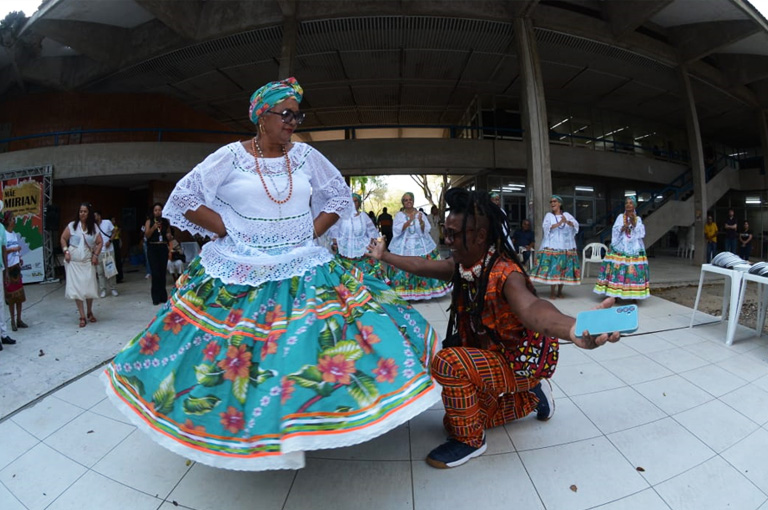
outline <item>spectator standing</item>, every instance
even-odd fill
[[[718,228],[716,223],[713,220],[713,215],[707,215],[707,221],[704,228],[704,232],[707,245],[707,262],[709,263],[714,257],[716,253]]]
[[[7,210],[3,215],[3,219],[2,223],[6,230],[6,243],[5,248],[7,255],[7,268],[4,280],[4,291],[5,301],[9,308],[11,327],[12,331],[17,331],[17,328],[27,328],[28,326],[21,318],[22,304],[26,299],[22,279],[21,268],[22,262],[21,258],[22,244],[22,239],[19,233],[14,232],[15,226],[15,218],[13,212]]]
[[[563,298],[563,285],[579,285],[581,281],[581,272],[576,245],[575,237],[579,230],[579,223],[572,215],[562,210],[563,200],[559,195],[552,195],[550,200],[551,212],[546,213],[542,224],[543,236],[541,246],[537,255],[536,265],[531,272],[531,280],[535,282],[550,285],[550,299]]]
[[[103,218],[100,211],[96,210],[94,214],[97,229],[102,237],[102,243],[103,249],[101,250],[99,263],[96,267],[98,284],[101,298],[106,297],[108,290],[114,296],[118,295],[116,288],[116,283],[117,275],[107,278],[105,274],[104,265],[105,260],[111,255],[114,260],[115,254],[114,247],[112,243],[112,236],[114,232],[114,226],[110,220]]]
[[[385,236],[387,245],[388,246],[392,239],[393,235],[393,217],[387,212],[387,208],[384,207],[381,214],[379,215],[377,223],[381,233]]]
[[[740,249],[739,250],[739,256],[746,261],[748,261],[750,256],[753,238],[752,230],[751,232],[748,221],[744,221],[743,225],[743,229],[739,236]]]
[[[521,224],[521,228],[516,230],[513,234],[512,237],[513,246],[522,258],[523,267],[527,264],[533,250],[534,250],[535,236],[531,228],[531,224],[528,219],[524,219]]]
[[[738,222],[735,217],[735,213],[733,209],[728,209],[728,217],[725,221],[725,225],[724,226],[726,235],[725,244],[725,251],[728,251],[734,254],[738,254],[737,250],[738,240]]]
[[[65,256],[66,285],[65,296],[69,299],[75,300],[80,316],[80,327],[86,327],[86,320],[92,323],[98,322],[92,311],[92,305],[93,299],[98,297],[98,288],[96,274],[96,267],[99,263],[99,257],[102,247],[102,238],[95,225],[95,218],[90,204],[82,203],[74,220],[68,224],[61,236],[60,243]],[[83,305],[84,300],[86,305],[85,311]]]
[[[148,243],[147,250],[152,280],[151,293],[152,300],[154,305],[159,305],[167,301],[168,297],[166,286],[166,278],[168,254],[168,242],[170,231],[170,223],[162,216],[163,208],[163,204],[159,203],[154,203],[152,213],[152,218],[147,220],[145,224],[145,242]]]
[[[428,217],[430,225],[430,234],[435,244],[439,246],[441,244],[443,220],[440,214],[437,206],[433,205],[429,214]]]
[[[113,227],[112,244],[114,248],[116,268],[118,272],[116,280],[117,283],[122,283],[124,278],[122,261],[123,261],[121,246],[121,239],[122,231],[117,222],[116,217],[112,217],[111,220]]]
[[[3,350],[3,344],[8,345],[16,344],[16,340],[12,339],[8,334],[5,322],[5,311],[4,307],[0,306],[0,350]],[[0,250],[0,269],[2,269],[3,280],[7,277],[6,272],[4,269],[7,265],[6,236],[6,231],[4,226],[0,223],[0,246],[2,247]],[[0,199],[0,213],[4,207],[3,201]]]

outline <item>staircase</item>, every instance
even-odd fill
[[[665,201],[643,220],[646,232],[644,243],[647,249],[664,236],[672,227],[688,227],[694,224],[695,216],[694,201],[692,192],[680,199],[669,198]],[[739,173],[735,168],[727,166],[706,183],[707,200],[709,204],[714,204],[731,189],[739,187]]]

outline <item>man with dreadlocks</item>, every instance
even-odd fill
[[[485,430],[526,416],[535,411],[539,420],[547,420],[554,414],[554,402],[548,378],[553,374],[558,358],[558,338],[568,339],[581,348],[591,349],[610,341],[618,341],[619,334],[592,336],[585,332],[579,337],[575,330],[575,319],[561,313],[548,301],[539,299],[505,234],[506,216],[491,200],[487,192],[454,188],[445,193],[450,213],[445,222],[444,237],[453,259],[437,260],[394,255],[373,242],[369,249],[370,255],[411,273],[453,282],[451,312],[446,341],[432,362],[432,374],[443,387],[442,398],[446,412],[443,423],[450,435],[449,440],[428,453],[426,461],[438,469],[456,467],[486,451]],[[611,307],[614,299],[605,299],[600,307]]]

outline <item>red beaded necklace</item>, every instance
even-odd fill
[[[282,149],[286,162],[286,166],[289,182],[289,189],[288,194],[285,199],[281,200],[275,199],[270,192],[260,169],[259,161],[259,157],[264,158],[260,145],[256,143],[256,138],[252,138],[252,151],[255,159],[256,171],[259,176],[268,198],[274,202],[280,205],[284,204],[289,201],[292,195],[293,187],[292,175],[290,159],[287,154],[285,145],[282,145]]]

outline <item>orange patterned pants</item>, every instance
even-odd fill
[[[431,363],[433,377],[442,385],[442,398],[445,409],[444,426],[453,438],[474,447],[481,447],[483,440],[484,429],[495,427],[526,416],[536,409],[539,400],[529,391],[539,383],[540,379],[532,379],[516,376],[503,356],[495,351],[464,347],[441,349]]]

